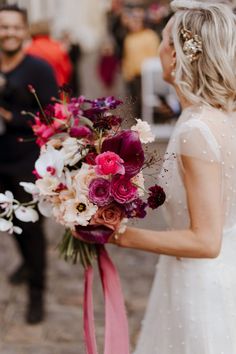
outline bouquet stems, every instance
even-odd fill
[[[58,247],[60,252],[60,254],[66,261],[70,260],[75,264],[77,263],[78,259],[78,258],[85,269],[89,267],[90,266],[92,266],[93,260],[97,258],[97,249],[96,245],[92,244],[86,243],[76,238],[72,235],[71,230],[67,229],[64,234],[61,242]]]

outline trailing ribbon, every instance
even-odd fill
[[[105,333],[104,354],[129,354],[129,339],[128,326],[122,291],[118,274],[115,267],[103,245],[99,249],[98,263],[105,301]],[[84,330],[86,350],[86,354],[98,354],[96,342],[94,323],[92,290],[93,280],[93,270],[90,266],[85,272],[85,282],[84,305]]]

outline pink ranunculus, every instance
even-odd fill
[[[103,153],[98,155],[95,160],[96,164],[96,172],[101,175],[107,175],[111,174],[113,175],[117,174],[124,175],[125,173],[125,169],[123,165],[124,161],[115,153],[113,152],[107,151]]]
[[[96,178],[91,181],[91,182],[89,186],[89,200],[93,203],[99,206],[103,206],[108,204],[114,199],[111,197],[110,188],[110,183],[107,179],[101,178]]]
[[[132,201],[133,200],[138,197],[138,191],[137,187],[133,185],[129,178],[125,176],[116,176],[112,179],[111,184],[111,195],[113,196],[114,200],[121,204],[127,203]]]
[[[115,203],[111,203],[110,205],[102,207],[99,208],[96,213],[92,218],[90,224],[93,225],[104,225],[111,229],[115,231],[118,227],[119,226],[121,221],[124,217],[124,212],[123,208]]]
[[[54,106],[55,117],[58,119],[63,120],[67,120],[68,118],[68,113],[66,108],[65,105],[58,103],[57,102]]]

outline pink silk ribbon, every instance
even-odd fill
[[[99,253],[98,262],[105,300],[105,335],[104,354],[129,354],[129,338],[128,325],[122,291],[118,274],[115,267],[103,245],[99,247]],[[85,272],[84,317],[84,330],[86,350],[86,354],[98,354],[97,350],[94,323],[92,291],[93,277],[93,270],[90,266]]]

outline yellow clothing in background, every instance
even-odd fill
[[[145,59],[152,57],[158,56],[158,49],[160,44],[160,40],[157,34],[153,30],[149,29],[144,29],[138,32],[129,33],[126,37],[124,43],[124,54],[123,58],[122,67],[123,76],[126,81],[130,81],[141,74],[141,68],[143,63]]]

